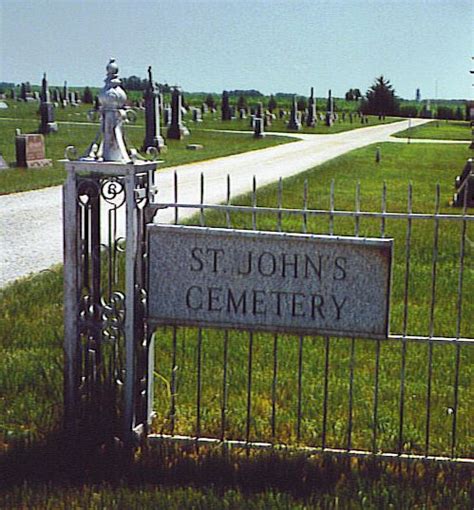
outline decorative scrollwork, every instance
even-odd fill
[[[136,122],[137,118],[137,113],[132,109],[127,109],[125,113],[125,117],[127,122],[133,124]]]
[[[103,327],[102,334],[103,340],[109,342],[117,342],[123,334],[124,321],[125,317],[125,297],[123,293],[119,292],[113,292],[108,303],[103,300],[102,313]]]
[[[157,148],[153,146],[149,146],[146,150],[146,153],[152,161],[157,161],[159,156],[159,152]]]
[[[100,192],[102,197],[108,204],[112,205],[116,208],[121,207],[124,203],[126,198],[125,193],[125,188],[122,180],[114,176],[113,178],[102,181],[101,186]]]
[[[70,145],[66,147],[64,153],[64,157],[70,161],[74,161],[78,159],[78,152],[75,146],[71,145]]]

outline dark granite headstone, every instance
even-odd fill
[[[255,117],[254,122],[254,138],[262,138],[265,136],[264,127],[264,119],[259,117]]]
[[[232,118],[232,112],[229,103],[229,95],[227,91],[223,91],[222,98],[221,113],[221,117],[222,121],[230,121]]]
[[[145,114],[145,136],[142,148],[145,152],[150,147],[156,148],[160,152],[165,147],[165,143],[160,131],[159,102],[159,95],[152,78],[151,65],[148,69],[148,81],[146,90],[144,92]]]
[[[182,120],[182,96],[181,91],[179,87],[175,87],[172,92],[171,113],[171,124],[168,129],[167,133],[167,137],[171,139],[175,139],[179,140],[186,136],[190,134],[189,131],[183,123]]]
[[[298,117],[297,105],[296,96],[294,96],[293,99],[289,121],[287,125],[287,128],[293,130],[299,130],[301,129],[301,125],[300,121]]]
[[[47,134],[58,131],[58,126],[55,121],[54,112],[54,105],[51,103],[47,80],[46,77],[46,73],[44,73],[42,84],[42,88],[40,110],[41,122],[39,128],[39,132],[43,134]]]
[[[314,89],[315,88],[311,87],[311,94],[308,103],[308,113],[306,119],[306,123],[307,127],[315,127],[316,125],[316,108],[314,96]]]
[[[334,112],[332,95],[331,90],[329,90],[328,95],[327,105],[327,109],[325,118],[325,122],[327,127],[331,127],[333,123],[333,114]]]

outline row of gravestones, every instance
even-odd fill
[[[56,106],[64,106],[68,105],[72,106],[76,106],[82,102],[78,91],[69,91],[68,89],[67,82],[64,82],[64,86],[62,91],[58,88],[52,89],[50,98]],[[19,101],[32,102],[41,102],[43,99],[43,89],[41,92],[35,91],[27,91],[26,83],[22,83],[18,95],[16,89],[12,88],[10,91],[10,99]]]

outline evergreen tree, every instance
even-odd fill
[[[92,104],[93,102],[93,96],[91,90],[88,86],[86,86],[83,92],[82,101],[83,103]]]
[[[210,109],[214,108],[216,107],[214,98],[213,98],[212,94],[208,94],[206,98],[205,102],[209,108]]]
[[[385,79],[382,75],[376,79],[373,85],[368,90],[366,94],[366,98],[363,103],[362,108],[362,112],[365,114],[382,115],[396,115],[399,110],[399,102],[392,85],[391,86],[390,81]]]

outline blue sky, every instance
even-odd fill
[[[473,55],[474,5],[473,0],[251,0],[157,0],[153,1],[65,0],[0,0],[0,81],[40,83],[43,71],[47,72],[51,84],[61,84],[65,79],[72,85],[101,85],[109,56],[117,59],[122,77],[134,74],[145,77],[148,65],[153,65],[155,80],[181,85],[187,91],[216,91],[255,88],[265,93],[288,92],[308,95],[310,86],[315,86],[316,95],[325,96],[331,87],[335,96],[341,96],[350,88],[358,87],[364,93],[378,75],[389,77],[399,96],[412,99],[418,86],[424,98],[471,98],[473,78],[468,71],[474,67]]]

